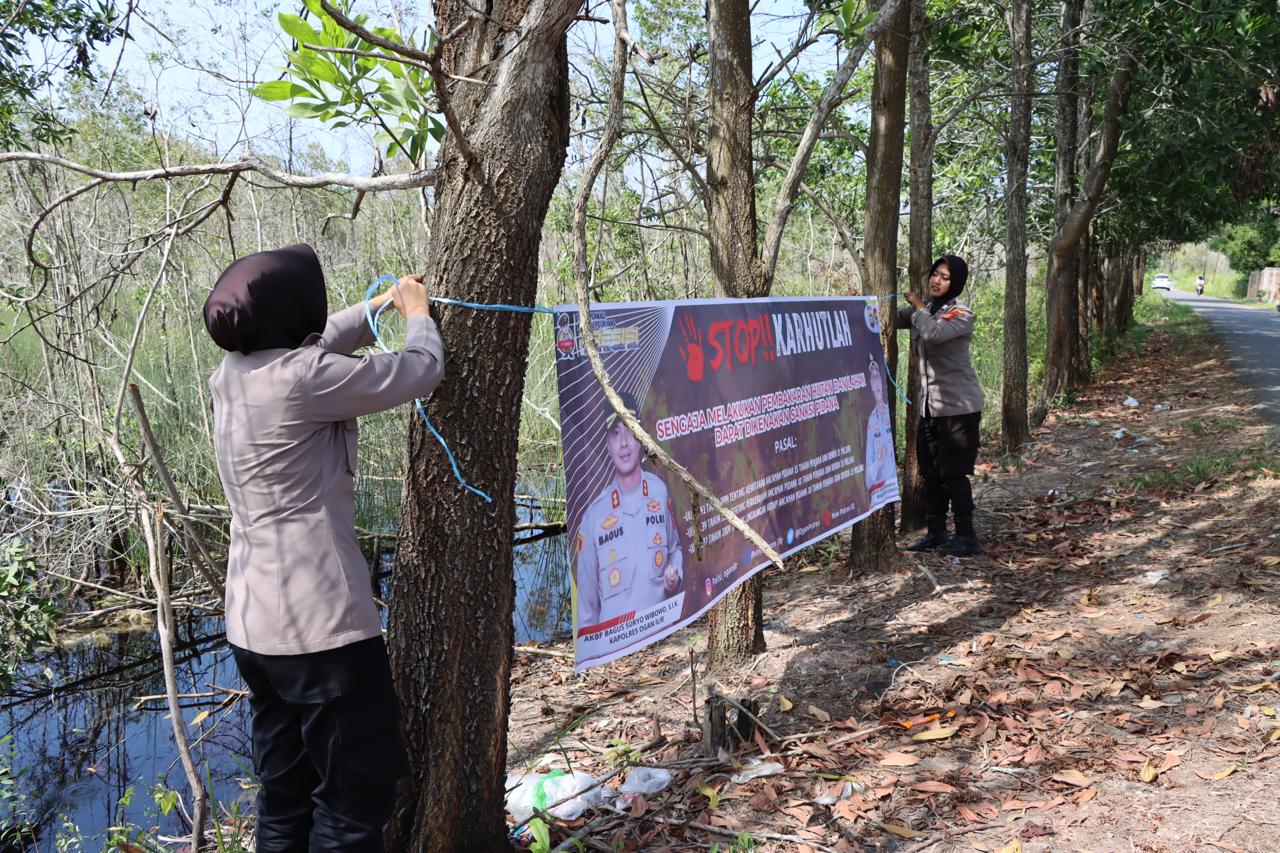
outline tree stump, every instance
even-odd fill
[[[753,740],[756,727],[754,718],[759,716],[759,702],[749,698],[730,700],[709,689],[703,708],[702,726],[703,730],[703,752],[709,757],[716,757],[723,751],[731,754],[742,743]]]

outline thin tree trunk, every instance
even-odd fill
[[[437,313],[448,356],[448,375],[428,405],[431,420],[448,440],[463,473],[494,498],[490,504],[461,489],[440,446],[417,419],[413,420],[390,612],[390,649],[413,771],[401,784],[396,810],[388,826],[387,850],[488,852],[509,849],[504,814],[514,581],[512,550],[517,440],[530,325],[529,315],[448,307]],[[443,52],[443,71],[484,79],[489,85],[455,83],[447,95],[467,147],[451,132],[440,151],[436,211],[428,249],[426,279],[442,296],[478,302],[532,305],[536,295],[538,248],[547,207],[560,175],[569,138],[568,66],[565,34],[580,6],[579,0],[495,0],[481,21],[466,0],[437,0],[437,29],[444,34],[471,22]]]
[[[931,88],[924,0],[911,0],[911,41],[909,50],[908,71],[910,91],[910,174],[908,287],[923,294],[933,257],[933,138]],[[924,525],[925,509],[923,479],[914,450],[920,415],[919,387],[920,378],[918,345],[911,345],[909,352],[908,378],[906,386],[909,400],[905,415],[905,434],[900,513],[900,529],[905,532],[917,529]]]
[[[868,160],[868,196],[865,236],[865,253],[868,276],[867,295],[889,295],[897,289],[897,243],[900,214],[908,55],[910,47],[911,7],[905,4],[900,6],[876,42],[876,61],[872,94],[871,133]],[[896,561],[893,506],[887,506],[853,527],[848,567],[849,572],[881,570]],[[892,323],[885,323],[882,337],[890,374],[894,371],[896,362],[896,341]]]
[[[1076,190],[1076,160],[1077,142],[1079,37],[1077,33],[1084,0],[1063,0],[1061,17],[1062,50],[1058,65],[1056,83],[1058,108],[1055,157],[1054,250],[1050,255],[1046,296],[1046,313],[1047,335],[1045,361],[1045,380],[1042,405],[1035,420],[1041,420],[1049,403],[1069,388],[1072,353],[1075,336],[1076,274],[1074,251],[1057,252],[1058,236],[1064,227],[1075,200]]]
[[[1002,424],[1006,450],[1013,454],[1019,453],[1030,438],[1028,418],[1028,376],[1026,320],[1027,250],[1027,180],[1031,131],[1031,0],[1012,0],[1008,16],[1012,49],[1012,64],[1010,122],[1006,144],[1006,281],[1003,324],[1004,359],[1003,364]]]
[[[752,69],[750,6],[748,0],[709,0],[707,10],[709,70],[707,167],[708,225],[713,280],[718,293],[730,297],[764,296],[770,288],[757,255],[754,170],[751,134],[755,97]],[[709,623],[708,662],[712,669],[740,663],[765,650],[763,627],[763,577],[758,574],[731,590],[711,611]]]
[[[198,853],[204,848],[204,832],[208,814],[208,804],[205,788],[192,757],[183,714],[178,694],[174,648],[177,636],[170,594],[171,571],[163,547],[163,509],[157,502],[153,509],[144,506],[139,508],[139,519],[147,549],[149,574],[156,596],[157,635],[160,643],[165,694],[176,745],[181,763],[191,789],[192,811],[191,852]]]
[[[1073,346],[1072,387],[1077,388],[1087,384],[1092,380],[1090,334],[1097,320],[1091,318],[1090,293],[1098,288],[1098,270],[1095,260],[1091,233],[1086,229],[1076,250],[1077,266],[1076,295],[1076,339]]]
[[[707,7],[709,70],[706,180],[708,200],[708,227],[712,273],[717,289],[728,297],[752,297],[765,295],[764,275],[757,256],[754,169],[751,135],[755,96],[752,74],[750,6],[748,0],[710,0]]]

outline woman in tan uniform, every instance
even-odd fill
[[[221,274],[205,304],[204,317],[210,336],[228,353],[210,378],[218,469],[232,516],[226,585],[226,633],[240,671],[251,692],[253,758],[259,783],[256,832],[258,853],[382,850],[382,829],[392,809],[395,783],[409,768],[400,735],[398,707],[366,564],[355,537],[354,517],[357,418],[430,394],[444,376],[444,347],[427,309],[427,291],[419,276],[409,276],[369,303],[374,312],[388,301],[407,319],[406,344],[398,353],[352,354],[374,342],[362,303],[328,316],[323,271],[312,247],[302,244],[242,257]]]
[[[967,281],[968,264],[957,255],[945,255],[934,262],[928,282],[928,302],[912,291],[907,297],[910,304],[897,311],[897,328],[910,328],[912,343],[918,345],[921,382],[919,402],[920,418],[916,446],[917,459],[924,479],[927,535],[908,546],[908,550],[934,550],[962,558],[982,551],[973,524],[974,505],[969,477],[973,472],[979,446],[979,425],[985,397],[970,358],[970,343],[975,320],[972,310],[956,301]],[[948,506],[954,516],[955,536],[947,536],[946,521]]]

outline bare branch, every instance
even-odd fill
[[[109,182],[137,182],[209,175],[229,175],[241,173],[257,173],[278,185],[304,189],[311,188],[344,187],[367,192],[377,192],[409,189],[435,185],[436,170],[423,170],[402,174],[371,177],[342,173],[325,172],[308,175],[293,174],[279,170],[255,160],[248,159],[232,162],[181,165],[123,172],[112,172],[85,165],[60,157],[34,152],[19,151],[15,152],[0,152],[0,164],[12,162],[36,162],[55,166]]]
[[[766,282],[771,282],[775,271],[781,246],[782,236],[809,161],[823,127],[839,103],[845,87],[859,64],[868,47],[886,27],[904,0],[886,0],[869,26],[864,31],[861,43],[848,53],[824,91],[801,137],[791,164],[781,184],[767,230],[762,255]]]

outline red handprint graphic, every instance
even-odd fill
[[[702,332],[687,312],[678,322],[683,335],[685,343],[678,348],[679,354],[684,361],[689,379],[694,382],[700,382],[703,378],[705,367],[705,361],[702,343]]]

